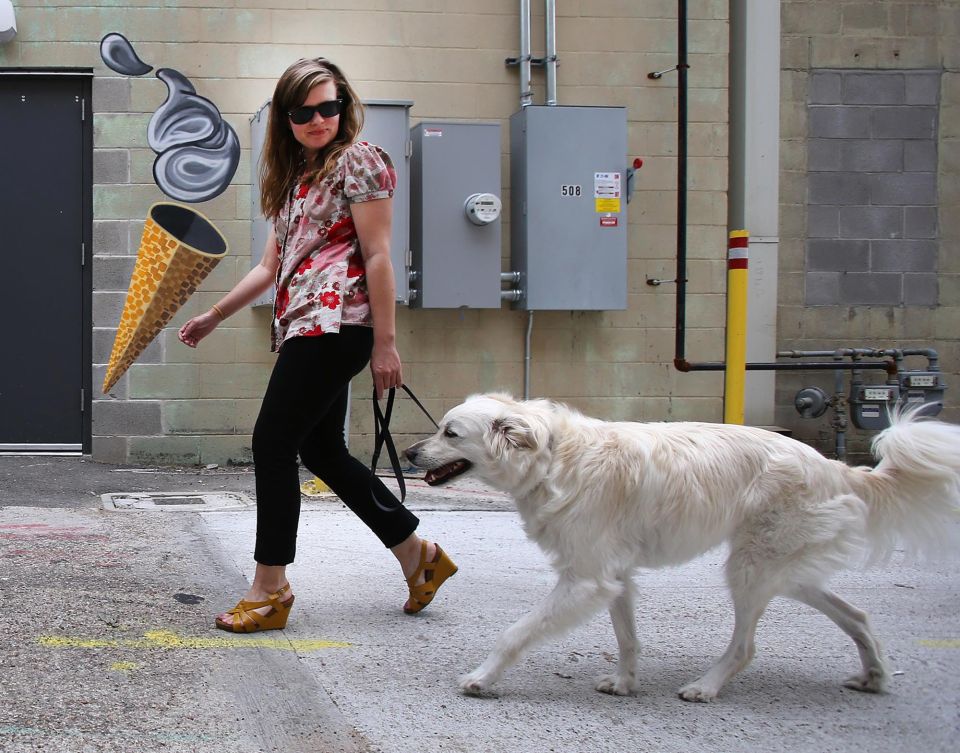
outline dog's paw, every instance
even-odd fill
[[[715,699],[717,695],[718,691],[701,685],[695,682],[682,687],[677,693],[681,699],[686,701],[706,703]]]
[[[478,670],[474,671],[461,677],[459,681],[459,687],[464,694],[471,695],[480,695],[488,691],[492,683],[488,681],[484,674]]]
[[[867,672],[855,675],[848,678],[843,683],[844,687],[863,692],[876,693],[881,693],[885,692],[887,675],[882,668],[873,668]]]
[[[597,691],[604,693],[622,696],[630,695],[634,692],[635,688],[632,681],[628,678],[624,678],[617,675],[607,675],[600,678],[595,687]]]

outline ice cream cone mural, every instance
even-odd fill
[[[136,263],[103,384],[103,393],[107,392],[167,324],[227,251],[227,243],[218,229],[202,214],[182,204],[158,202],[149,210]],[[198,95],[192,83],[177,70],[162,68],[155,74],[167,87],[168,98],[155,112],[148,126],[148,143],[157,155],[154,165],[154,180],[165,195],[180,201],[198,203],[215,198],[226,190],[236,171],[240,155],[239,141],[233,128],[223,120],[217,107],[210,101]],[[140,59],[130,43],[121,33],[109,33],[102,38],[100,46],[101,59],[111,69],[125,76],[142,76],[154,68]]]
[[[227,252],[227,242],[218,229],[204,216],[189,206],[159,201],[150,208],[145,224],[138,255],[103,384],[103,393],[107,392],[168,323]]]

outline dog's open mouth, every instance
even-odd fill
[[[433,486],[443,484],[471,469],[472,465],[468,460],[460,459],[431,470],[427,471],[424,479],[427,484]]]

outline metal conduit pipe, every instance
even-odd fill
[[[530,0],[520,0],[520,53],[517,61],[519,68],[520,104],[523,109],[532,103],[533,96],[531,86],[531,5]]]
[[[544,61],[546,74],[546,95],[545,104],[549,106],[557,106],[557,60],[556,37],[556,0],[545,0],[545,57]]]
[[[524,380],[523,399],[529,399],[530,393],[531,350],[531,337],[534,311],[529,309],[525,339],[524,374]]]

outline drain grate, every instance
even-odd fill
[[[132,511],[154,510],[177,511],[196,511],[205,512],[223,510],[240,510],[251,506],[252,502],[245,494],[233,492],[216,492],[197,494],[178,492],[161,492],[129,493],[119,492],[100,495],[105,510]]]

